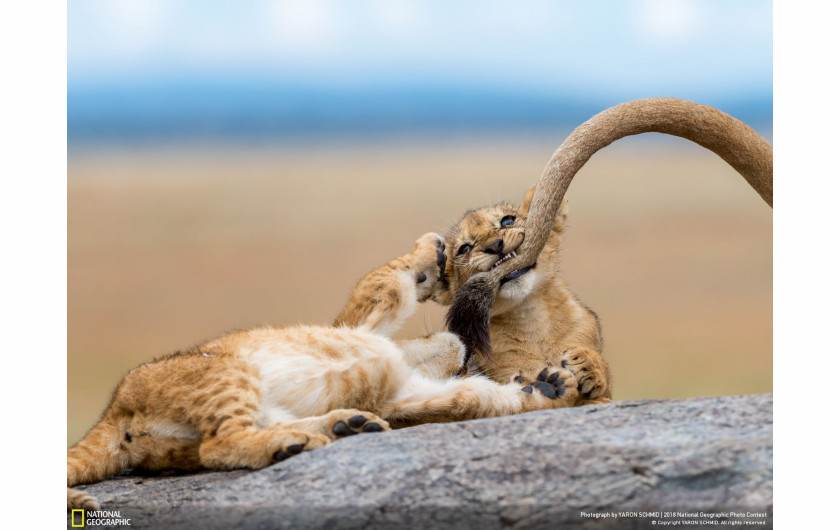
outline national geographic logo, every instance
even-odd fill
[[[131,526],[131,519],[121,516],[120,511],[87,511],[83,509],[73,509],[71,512],[71,527],[75,527],[80,528],[98,526]]]

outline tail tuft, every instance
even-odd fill
[[[447,329],[458,336],[466,348],[465,366],[472,355],[484,360],[489,359],[492,352],[490,340],[489,323],[490,314],[497,289],[497,283],[489,273],[480,273],[472,277],[462,286],[457,291],[453,302],[446,316]]]

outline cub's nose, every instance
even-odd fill
[[[498,239],[486,247],[485,246],[484,252],[493,254],[502,255],[503,250],[504,246],[504,243],[502,239]]]

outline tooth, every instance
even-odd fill
[[[518,256],[517,255],[515,251],[512,251],[511,253],[514,258]]]

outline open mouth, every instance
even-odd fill
[[[501,279],[500,284],[501,285],[509,281],[514,280],[524,275],[536,267],[536,263],[524,268],[515,270],[507,275]]]
[[[491,268],[492,269],[496,268],[497,267],[503,263],[513,258],[517,257],[517,255],[515,251],[513,251],[501,257]]]
[[[515,270],[501,279],[500,284],[503,284],[509,281],[514,280],[526,274],[536,266],[536,263],[524,268]],[[516,252],[513,251],[501,257],[491,268],[494,269],[503,263],[517,256]]]

